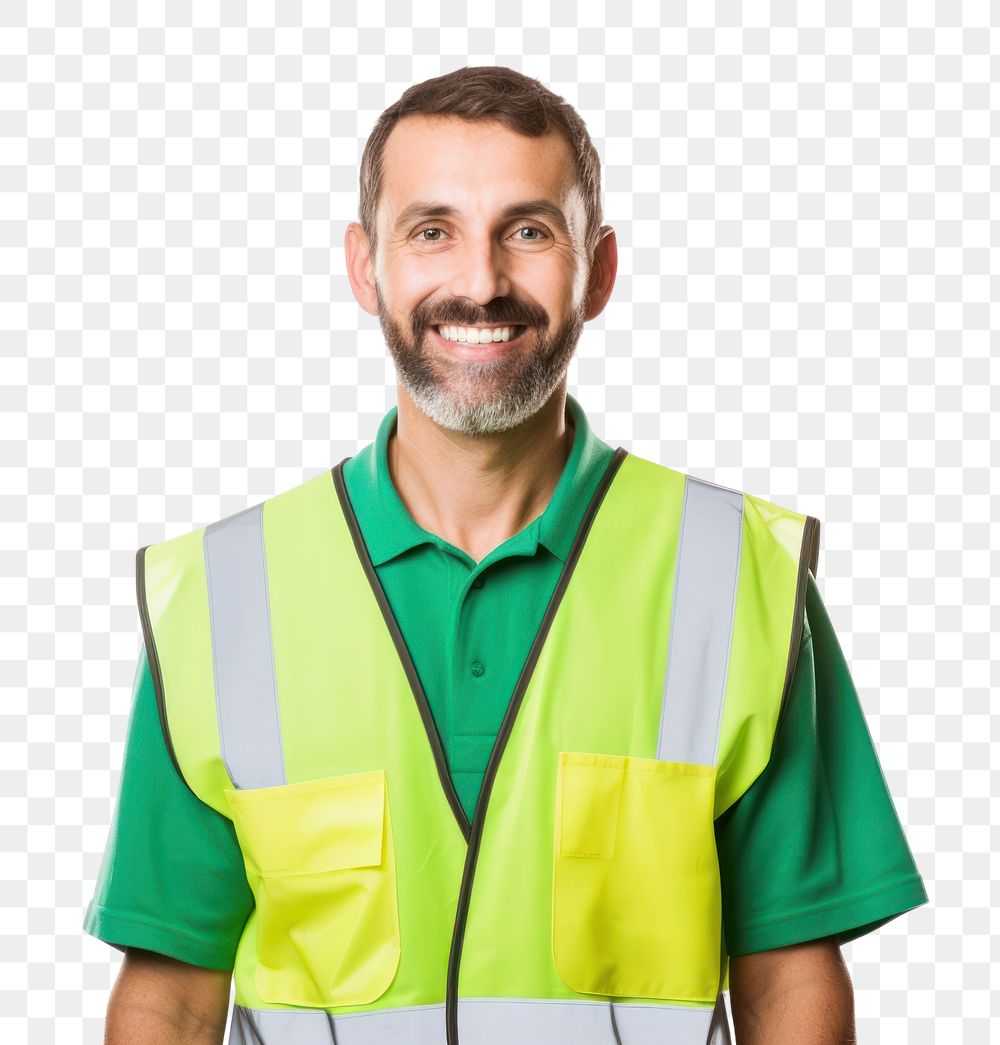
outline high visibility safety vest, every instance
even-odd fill
[[[729,987],[714,820],[744,793],[766,764],[800,644],[808,570],[817,571],[819,520],[681,473],[618,448],[590,501],[499,729],[471,823],[457,796],[425,693],[369,556],[338,465],[249,509],[137,552],[137,598],[167,749],[193,794],[233,822],[256,903],[238,943],[230,1045],[695,1045],[730,1041],[721,991]]]

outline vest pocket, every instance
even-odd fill
[[[386,991],[396,974],[400,953],[395,861],[385,770],[381,769],[256,789],[225,789],[256,903],[257,945],[256,987],[262,1001],[319,1008],[370,1003]]]
[[[721,889],[714,831],[715,767],[628,756],[560,751],[556,789],[552,918],[553,961],[562,980],[577,993],[714,1003],[720,986]]]

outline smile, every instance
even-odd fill
[[[496,342],[508,342],[517,340],[527,328],[522,325],[466,326],[443,324],[433,328],[442,338],[450,342],[464,344],[477,344],[484,345]]]

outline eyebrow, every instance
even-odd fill
[[[531,215],[545,215],[564,235],[570,235],[565,216],[560,208],[549,200],[537,199],[516,202],[504,208],[499,217],[505,222],[515,218]],[[393,226],[393,232],[398,233],[411,223],[420,220],[434,218],[453,218],[459,215],[458,209],[447,204],[427,201],[417,201],[402,209]]]

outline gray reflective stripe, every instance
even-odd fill
[[[742,531],[743,493],[686,476],[677,558],[657,757],[664,760],[711,765],[716,763],[733,623]]]
[[[460,1045],[509,1045],[512,1041],[532,1045],[680,1045],[721,1045],[729,1038],[709,1037],[713,1024],[713,1008],[615,1002],[613,1007],[607,1002],[567,999],[460,998],[458,1004]],[[387,1045],[390,1041],[408,1045],[446,1045],[445,1004],[377,1010],[332,1016],[322,1010],[258,1010],[235,1006],[228,1045]]]
[[[262,522],[263,503],[205,527],[203,542],[205,560],[221,754],[235,788],[248,789],[285,783],[273,657]]]

